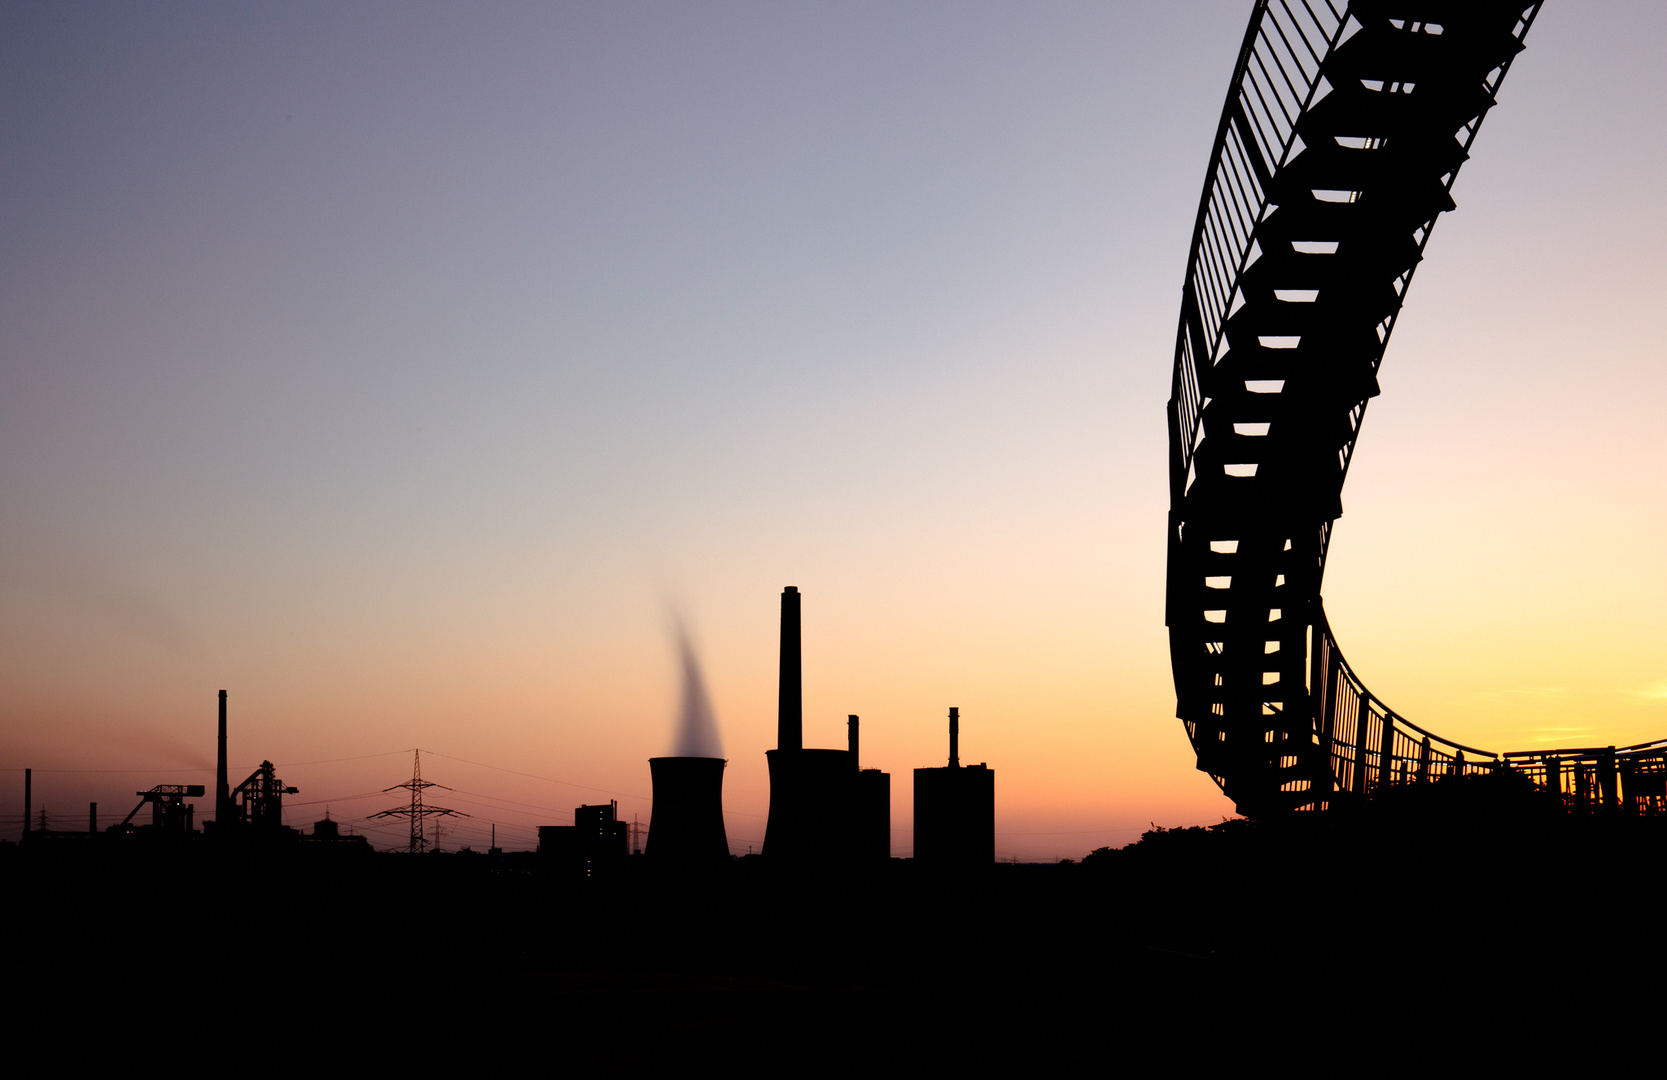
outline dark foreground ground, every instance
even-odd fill
[[[903,860],[862,874],[788,874],[748,859],[701,878],[661,876],[638,864],[613,881],[555,881],[521,862],[466,855],[325,858],[315,851],[105,850],[0,846],[0,916],[8,929],[1,1005],[13,1050],[44,1051],[64,1068],[100,1057],[193,1075],[264,1065],[303,1075],[392,1062],[469,1063],[473,1071],[824,1073],[960,1067],[975,1072],[1181,1071],[1255,1063],[1334,1072],[1494,1061],[1620,1060],[1617,1040],[1659,1041],[1667,833],[1655,819],[1530,819],[1474,813],[1454,819],[1362,817],[1150,833],[1140,844],[1068,865],[999,866],[960,880],[929,877]]]

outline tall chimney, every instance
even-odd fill
[[[800,595],[796,587],[787,585],[781,596],[780,676],[779,683],[777,749],[796,751],[802,749],[802,668],[800,626]]]
[[[89,834],[96,835],[98,830],[97,827],[97,801],[89,803]]]
[[[32,798],[32,768],[25,768],[23,828],[24,833],[28,833],[31,829],[30,822]]]
[[[227,692],[223,688],[218,694],[218,749],[215,828],[223,829],[228,826],[232,817],[228,778],[227,739]]]
[[[848,717],[848,735],[849,753],[851,761],[851,768],[855,770],[860,769],[859,756],[859,716],[851,713]]]
[[[949,757],[948,768],[959,768],[958,751],[959,720],[957,707],[950,707],[949,712]]]

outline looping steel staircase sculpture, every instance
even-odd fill
[[[1405,720],[1373,697],[1342,659],[1323,612],[1320,589],[1333,522],[1341,515],[1340,494],[1385,348],[1438,215],[1455,207],[1449,191],[1485,116],[1540,7],[1540,0],[1259,0],[1249,23],[1215,141],[1185,280],[1169,408],[1170,496],[1166,612],[1178,706],[1199,763],[1247,816],[1327,807],[1398,785],[1480,770],[1513,768],[1564,796],[1568,806],[1667,810],[1667,743],[1497,755],[1442,739]]]

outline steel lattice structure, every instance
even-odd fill
[[[410,804],[406,807],[397,807],[368,815],[368,819],[388,817],[404,817],[408,819],[410,830],[408,851],[412,854],[426,853],[428,846],[425,825],[427,818],[447,816],[471,816],[462,812],[447,808],[426,805],[423,792],[432,787],[451,792],[449,787],[425,780],[420,775],[420,748],[414,751],[413,779],[383,790],[386,794],[398,790],[410,791]]]
[[[1342,487],[1388,340],[1437,217],[1455,206],[1449,191],[1541,4],[1536,0],[1259,0],[1251,17],[1218,129],[1184,284],[1169,411],[1171,497],[1166,608],[1179,713],[1203,768],[1249,816],[1325,806],[1391,785],[1480,768],[1524,767],[1543,782],[1615,804],[1624,772],[1629,793],[1659,810],[1661,746],[1499,756],[1441,739],[1409,723],[1374,699],[1341,658],[1322,610],[1320,586]]]

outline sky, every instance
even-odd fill
[[[863,716],[863,763],[892,773],[893,853],[911,854],[911,769],[944,763],[948,706],[960,707],[962,759],[996,769],[998,856],[1048,860],[1233,813],[1194,761],[1175,711],[1162,615],[1167,393],[1182,275],[1211,143],[1250,3],[1180,4],[6,5],[0,12],[0,838],[19,832],[23,767],[51,824],[117,820],[155,782],[212,782],[216,691],[229,690],[233,783],[267,759],[281,764],[291,825],[330,815],[392,847],[400,828],[371,821],[420,748],[436,801],[462,811],[442,843],[532,847],[535,825],[570,823],[574,805],[618,799],[623,817],[650,819],[649,757],[671,752],[685,687],[681,640],[695,653],[724,755],[726,826],[738,854],[762,842],[775,725],[778,594],[789,583],[804,593],[805,745],[843,747],[847,713]],[[1667,736],[1666,364],[1656,316],[1667,276],[1665,7],[1552,0],[1507,79],[1409,293],[1351,469],[1323,593],[1349,663],[1391,708],[1450,739],[1496,749],[1623,744]]]

